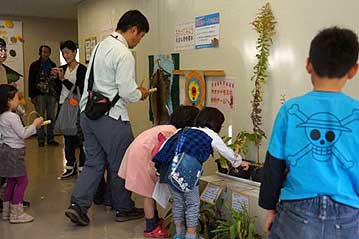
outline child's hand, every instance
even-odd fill
[[[43,117],[39,117],[37,118],[33,121],[33,125],[37,128],[40,128],[42,124],[44,121]]]
[[[245,161],[242,161],[240,166],[246,171],[249,169],[250,163]]]
[[[264,225],[264,231],[267,232],[271,231],[272,224],[276,215],[276,211],[274,210],[267,210],[266,217]]]

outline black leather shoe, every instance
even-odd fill
[[[80,226],[86,226],[88,225],[90,221],[87,215],[87,214],[82,212],[80,207],[79,206],[75,204],[71,204],[71,205],[65,212],[65,214],[71,221],[73,223]]]
[[[133,208],[133,209],[126,211],[120,210],[122,211],[117,210],[116,213],[116,221],[119,222],[124,222],[126,221],[139,219],[144,217],[144,210],[141,208]]]
[[[76,175],[77,175],[76,165],[74,166],[65,166],[65,172],[59,177],[57,178],[60,179],[65,179],[70,178]]]

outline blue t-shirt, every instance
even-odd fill
[[[275,158],[285,160],[289,171],[280,194],[280,200],[294,200],[310,198],[320,195],[329,195],[333,200],[359,209],[359,101],[342,93],[314,91],[288,101],[282,106],[275,121],[271,138],[267,151]]]

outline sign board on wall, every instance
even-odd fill
[[[85,60],[86,64],[88,64],[90,60],[91,54],[97,43],[97,41],[96,37],[93,37],[85,39]]]
[[[194,21],[189,21],[191,22],[180,23],[176,25],[175,34],[175,50],[183,50],[194,49]]]
[[[219,45],[219,36],[220,18],[220,14],[218,13],[215,13],[203,16],[199,16],[195,18],[195,47],[196,49],[218,47]]]
[[[7,59],[4,63],[6,70],[7,76],[9,83],[16,82],[19,91],[24,91],[24,81],[23,77],[24,71],[24,66],[23,45],[24,41],[22,33],[22,22],[20,21],[4,20],[0,20],[0,38],[2,38],[6,41],[7,47]]]
[[[234,111],[235,80],[233,79],[227,79],[223,80],[211,80],[210,83],[211,87],[210,92],[210,106],[215,107],[225,111]]]

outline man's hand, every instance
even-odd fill
[[[266,217],[264,225],[264,231],[267,232],[271,231],[272,225],[273,222],[276,215],[276,211],[274,210],[267,210]]]
[[[140,90],[141,94],[141,100],[144,100],[148,97],[149,93],[148,89],[141,87],[136,88],[139,90]]]
[[[65,80],[64,74],[64,70],[62,68],[58,68],[58,74],[59,78],[61,81]]]

